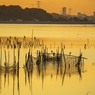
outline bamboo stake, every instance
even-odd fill
[[[0,57],[1,55],[0,60],[0,65],[2,65],[2,46],[1,48],[1,53]]]
[[[9,66],[9,61],[10,55],[8,50],[8,52],[8,68]]]
[[[5,55],[5,67],[7,64],[6,54],[6,50],[4,51]]]
[[[19,61],[20,53],[20,49],[18,49],[18,61],[17,70],[19,70]]]

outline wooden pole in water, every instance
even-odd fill
[[[15,66],[16,64],[16,57],[15,55],[14,64]]]
[[[13,52],[13,63],[15,66],[16,62],[15,53],[15,49],[16,47],[14,43]]]
[[[27,62],[27,54],[26,52],[25,59],[25,65]]]
[[[64,51],[64,49],[62,49],[63,54],[62,52],[63,56],[65,65],[66,68],[66,61]]]
[[[19,80],[19,70],[18,68],[17,77],[17,85],[18,95],[20,95],[20,91]],[[17,51],[19,52],[19,50]],[[19,54],[20,53],[18,53],[18,54]]]
[[[19,61],[20,53],[20,49],[18,47],[18,60],[17,69],[19,72]]]
[[[1,82],[2,84],[1,77],[2,79],[1,74],[1,70],[0,73],[0,92],[1,94],[1,89],[2,87]]]
[[[42,63],[42,88],[43,90],[44,82],[44,65]]]
[[[64,56],[65,57],[63,47],[63,43],[61,41],[61,60],[63,64],[63,58]],[[65,58],[64,58],[64,59],[65,59]]]
[[[6,50],[4,51],[5,55],[5,67],[7,64],[6,54]]]
[[[9,68],[9,50],[8,52],[8,68]],[[9,85],[9,71],[8,73],[8,87]],[[8,69],[8,70],[9,70],[9,69]]]
[[[9,50],[8,52],[8,68],[9,66],[9,57],[10,59]]]
[[[2,48],[1,46],[1,50],[0,61],[0,65],[2,65]]]
[[[64,71],[62,79],[62,86],[63,84],[66,72],[66,61],[64,51],[64,49],[62,49],[63,54],[62,52],[62,54],[64,61],[65,64]]]
[[[14,95],[15,87],[15,74],[13,72],[13,95]]]

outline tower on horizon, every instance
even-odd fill
[[[62,10],[62,15],[66,15],[66,7],[63,7]]]
[[[39,10],[40,6],[40,1],[37,1],[37,7]]]

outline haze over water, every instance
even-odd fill
[[[4,39],[3,37],[20,37],[23,39],[24,35],[25,37],[26,35],[27,39],[32,39],[32,36],[40,39],[41,42],[43,40],[45,45],[49,48],[49,53],[52,49],[52,51],[56,51],[56,49],[60,49],[61,45],[62,42],[64,46],[65,46],[64,51],[65,54],[69,54],[71,52],[72,55],[79,56],[80,52],[81,51],[84,57],[88,58],[84,60],[84,67],[81,68],[81,75],[76,68],[71,65],[71,68],[68,67],[65,74],[64,76],[65,67],[64,69],[64,63],[62,67],[56,63],[50,62],[46,64],[46,65],[39,69],[36,66],[36,64],[34,64],[33,72],[29,73],[24,70],[24,68],[22,68],[25,63],[25,55],[29,50],[29,48],[23,48],[23,46],[20,50],[20,67],[19,78],[16,74],[0,72],[0,95],[7,95],[5,94],[14,95],[61,95],[95,95],[95,69],[95,25],[70,25],[59,25],[55,24],[51,25],[46,24],[44,25],[36,24],[38,25],[30,24],[0,24],[0,37]],[[2,50],[2,64],[3,66],[5,61],[4,54],[4,50],[6,50],[6,54],[8,55],[8,50],[10,54],[10,65],[13,64],[13,49],[9,48],[9,49],[3,47]],[[36,47],[37,48],[31,48],[31,52],[32,52],[34,57],[36,57],[36,50],[40,49]],[[17,54],[17,48],[16,50],[16,56]],[[86,47],[85,49],[85,45],[86,43]],[[33,31],[33,35],[32,34]],[[1,50],[0,52],[1,54]]]

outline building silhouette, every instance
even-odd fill
[[[66,7],[63,7],[62,10],[62,15],[66,15]]]

